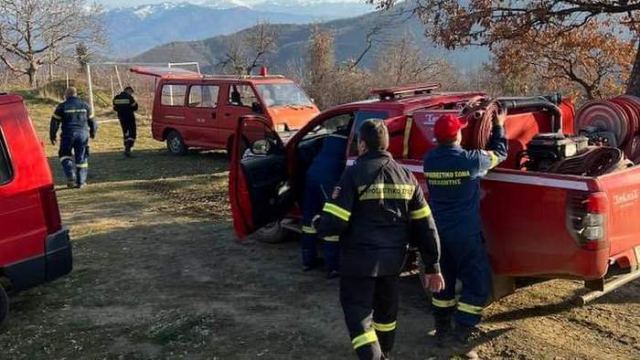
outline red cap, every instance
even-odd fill
[[[436,121],[434,129],[434,133],[436,138],[439,142],[446,141],[450,141],[455,139],[457,135],[458,131],[467,127],[468,123],[467,120],[451,114],[445,114]]]

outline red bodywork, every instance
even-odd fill
[[[273,128],[282,131],[297,130],[301,128],[312,118],[320,112],[314,104],[303,106],[279,106],[270,104],[260,86],[296,86],[294,82],[281,76],[229,76],[207,75],[176,68],[133,67],[130,72],[157,78],[152,117],[152,134],[154,139],[164,141],[170,131],[177,131],[187,146],[205,149],[228,149],[238,121],[241,116],[253,114],[257,112],[267,119]],[[194,88],[217,89],[216,105],[193,105],[189,100]],[[259,106],[259,111],[248,103],[241,106],[230,103],[230,93],[234,87],[243,89],[256,100],[255,104]],[[163,102],[163,88],[165,88],[165,99],[170,85],[170,90],[178,90],[185,93],[183,102],[170,106]]]
[[[0,95],[0,162],[0,166],[9,171],[5,181],[0,181],[0,280],[5,279],[13,290],[21,290],[68,273],[71,269],[71,247],[68,236],[68,231],[62,227],[52,177],[42,144],[38,139],[21,97],[13,95]]]
[[[533,108],[510,111],[506,124],[506,130],[509,141],[509,158],[482,181],[482,200],[481,207],[484,231],[494,274],[515,277],[575,278],[587,280],[603,278],[612,263],[624,268],[637,269],[640,250],[640,226],[636,223],[640,216],[640,166],[595,178],[521,171],[515,160],[516,155],[536,134],[551,131],[551,118],[548,112]],[[458,112],[460,105],[480,93],[444,94],[419,95],[397,99],[366,101],[342,105],[322,113],[288,141],[283,158],[288,167],[287,174],[288,186],[300,190],[299,149],[312,129],[337,114],[358,111],[384,111],[388,113],[386,120],[390,134],[390,150],[396,159],[414,172],[426,193],[422,165],[424,154],[434,147],[432,126],[443,112]],[[251,170],[260,168],[256,160],[235,157],[231,165],[231,186],[236,188],[230,193],[236,232],[241,238],[254,231],[272,217],[257,221],[261,215],[251,211],[257,201],[252,195]],[[588,214],[602,218],[603,236],[594,241],[581,238],[581,223],[576,221]],[[573,134],[574,112],[572,103],[564,102],[559,105],[563,118],[562,129],[565,134]],[[297,198],[290,205],[287,216],[294,217],[300,212],[295,205],[301,199]],[[344,154],[348,160],[354,159],[354,154]],[[355,132],[352,126],[351,141]],[[464,137],[473,135],[465,132]]]

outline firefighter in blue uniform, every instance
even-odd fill
[[[52,145],[56,144],[57,133],[59,128],[61,128],[61,136],[60,141],[59,156],[67,181],[67,186],[71,188],[76,187],[83,188],[86,184],[88,172],[89,142],[89,137],[93,139],[95,137],[97,129],[97,124],[94,119],[91,107],[77,96],[77,89],[70,87],[65,90],[65,96],[66,100],[57,106],[51,119],[50,128],[50,140]]]
[[[441,269],[446,283],[450,285],[443,291],[432,295],[432,302],[436,326],[436,340],[442,347],[451,334],[453,316],[455,323],[454,341],[459,344],[467,344],[476,326],[480,321],[483,308],[488,300],[491,287],[491,272],[481,232],[480,205],[480,180],[488,171],[496,166],[507,157],[507,144],[504,127],[506,112],[502,111],[494,116],[492,132],[488,149],[467,151],[460,146],[462,136],[460,131],[468,125],[465,120],[452,115],[443,115],[435,124],[434,132],[439,145],[425,156],[424,169],[429,195],[429,202],[437,225],[442,247]],[[462,292],[458,301],[455,292],[456,278],[462,282]]]
[[[339,256],[338,237],[330,236],[319,239],[312,225],[313,218],[320,213],[325,202],[340,178],[345,166],[345,158],[348,132],[343,129],[339,130],[325,138],[321,149],[317,156],[315,157],[306,174],[305,190],[303,200],[303,234],[301,243],[303,268],[306,272],[322,264],[317,255],[317,240],[321,240],[328,278],[333,278],[339,276]]]
[[[122,92],[114,97],[113,102],[113,108],[116,112],[122,129],[124,146],[124,155],[131,158],[131,150],[134,145],[137,135],[135,112],[138,110],[138,105],[133,97],[134,91],[132,87],[126,86]]]
[[[382,121],[367,120],[363,122],[358,131],[358,148],[360,155],[355,164],[346,169],[325,205],[319,218],[313,222],[320,236],[340,236],[340,299],[353,348],[360,359],[373,360],[388,359],[394,343],[398,305],[399,275],[402,270],[410,243],[418,248],[425,266],[425,271],[422,275],[423,284],[435,293],[442,290],[445,284],[440,272],[439,263],[440,250],[437,230],[421,189],[412,173],[395,162],[390,153],[386,151],[389,141],[388,130]]]

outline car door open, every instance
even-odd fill
[[[240,118],[234,135],[233,146],[230,168],[229,191],[235,232],[241,239],[254,232],[261,227],[279,220],[283,218],[293,203],[294,198],[288,181],[289,177],[287,166],[285,147],[278,135],[268,124],[267,120],[259,116],[248,115]]]

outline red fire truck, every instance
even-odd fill
[[[563,278],[583,280],[592,291],[581,298],[584,303],[640,276],[640,226],[636,223],[640,216],[640,166],[595,177],[580,176],[523,170],[515,160],[537,134],[550,132],[573,134],[574,108],[570,102],[557,99],[536,97],[501,99],[508,109],[506,129],[510,150],[510,157],[483,180],[481,209],[485,236],[495,277],[495,298],[513,292],[518,278],[539,279]],[[419,86],[377,90],[374,99],[342,105],[321,113],[285,143],[272,128],[259,117],[247,115],[238,125],[236,135],[253,139],[250,150],[242,154],[239,147],[232,157],[230,180],[230,197],[236,234],[241,238],[255,232],[264,241],[278,241],[289,231],[299,231],[299,208],[306,171],[326,136],[342,126],[351,127],[350,145],[345,156],[348,165],[355,158],[357,152],[353,142],[355,130],[361,121],[372,118],[384,119],[390,131],[390,151],[399,162],[413,171],[426,192],[421,161],[425,153],[436,146],[433,134],[434,121],[446,112],[458,114],[462,108],[481,93],[441,93],[435,84],[424,84]],[[470,129],[464,135],[466,141],[474,135]]]
[[[72,267],[72,255],[68,230],[62,227],[58,205],[51,173],[42,145],[39,141],[21,97],[14,95],[0,94],[0,325],[6,317],[9,307],[8,291],[13,292],[24,290],[42,283],[51,281],[70,272]]]

